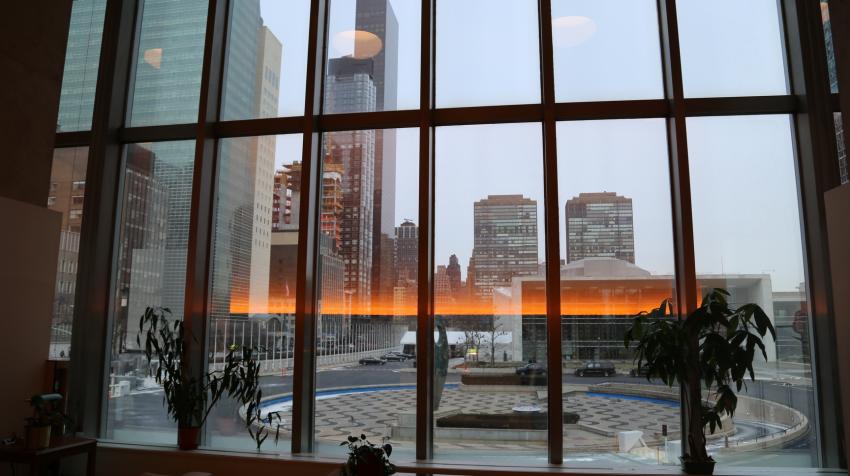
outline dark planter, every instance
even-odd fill
[[[693,460],[682,458],[682,463],[683,469],[686,474],[701,475],[712,475],[715,467],[715,461],[712,459],[702,461],[700,460]]]
[[[51,433],[51,426],[44,425],[42,426],[26,426],[26,448],[29,450],[38,450],[50,447]]]
[[[180,450],[194,450],[198,448],[199,435],[200,427],[188,427],[186,428],[178,428],[178,446]]]

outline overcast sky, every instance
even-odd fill
[[[791,124],[786,115],[691,119],[688,123],[698,273],[770,273],[775,290],[794,290],[803,279],[803,271]],[[665,128],[662,119],[560,123],[558,127],[559,205],[562,257],[565,201],[582,192],[610,191],[633,199],[637,265],[658,274],[673,272],[668,160]],[[536,0],[440,0],[437,5],[436,96],[438,107],[531,103],[540,101]],[[558,102],[661,98],[663,91],[655,0],[553,0],[556,98]],[[543,258],[542,135],[538,123],[441,128],[436,131],[436,264],[447,264],[449,254],[458,254],[464,269],[472,250],[472,203],[491,194],[522,194],[538,201],[541,262]],[[784,94],[787,89],[776,0],[678,0],[685,92],[691,97]],[[308,0],[261,0],[264,21],[283,43],[280,115],[303,114]],[[399,22],[399,108],[418,108],[419,1],[389,0]],[[397,131],[396,223],[408,217],[417,221],[418,131]],[[354,45],[337,34],[354,28],[354,0],[333,0],[331,13],[329,57],[350,54]],[[278,164],[300,159],[301,135],[278,137]]]

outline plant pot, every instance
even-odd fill
[[[50,446],[51,426],[44,425],[46,426],[26,426],[26,448],[30,450],[37,450],[46,448]]]
[[[188,427],[184,428],[178,428],[178,446],[180,450],[194,450],[198,448],[198,444],[200,427]]]
[[[715,461],[710,458],[707,460],[694,460],[681,458],[683,470],[686,474],[701,475],[712,475],[715,465]]]

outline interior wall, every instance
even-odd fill
[[[0,178],[0,196],[45,207],[48,193],[65,51],[68,33],[72,0],[50,0],[46,1],[4,1],[0,18],[0,110],[0,139],[3,168]]]
[[[0,216],[6,224],[14,224],[14,232],[1,232],[0,238],[0,300],[3,304],[3,311],[0,317],[0,346],[3,362],[3,389],[0,394],[0,434],[5,437],[14,432],[19,436],[23,436],[24,420],[31,412],[27,401],[33,394],[42,393],[48,353],[61,219],[61,214],[47,209],[11,200],[0,197]]]

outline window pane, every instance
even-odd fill
[[[137,48],[137,58],[135,62],[134,88],[131,99],[130,126],[137,126],[197,122],[208,0],[147,0],[142,3],[141,24]]]
[[[850,179],[848,176],[848,166],[847,153],[844,138],[844,130],[842,117],[840,113],[834,113],[834,117],[838,154],[840,178],[842,184],[847,183]]]
[[[236,0],[231,3],[221,117],[224,120],[248,119],[298,115],[303,114],[306,77],[306,63],[310,2],[306,0],[293,0],[282,2],[275,0]]]
[[[342,0],[331,3],[330,24],[328,30],[328,58],[324,100],[326,113],[341,113],[401,110],[419,108],[420,3],[402,0]]]
[[[75,291],[79,253],[88,153],[88,147],[58,149],[54,151],[47,208],[61,213],[60,246],[58,261],[53,317],[51,332],[50,359],[67,359],[70,355],[71,335],[75,301]]]
[[[435,359],[435,388],[439,398],[435,408],[435,452],[439,458],[473,461],[486,454],[489,462],[496,465],[544,464],[547,446],[546,355],[545,300],[543,225],[544,217],[541,124],[512,124],[437,128],[435,138],[436,163],[435,224]]]
[[[538,19],[537,2],[530,0],[438,0],[436,7],[436,104],[438,108],[468,106],[540,103],[540,81]]]
[[[765,339],[767,359],[759,357],[754,365],[757,382],[749,382],[739,397],[737,410],[733,419],[735,431],[729,438],[728,448],[724,438],[709,438],[710,451],[721,464],[786,467],[809,467],[818,465],[817,432],[813,430],[817,415],[814,399],[807,289],[802,246],[792,129],[790,116],[695,117],[688,120],[688,131],[697,277],[703,292],[712,286],[730,290],[732,306],[753,302],[760,305],[767,313],[777,330],[777,340]]]
[[[681,0],[677,3],[682,65],[685,97],[700,97],[764,95],[786,94],[788,90],[785,71],[781,15],[777,0],[719,0],[708,2],[701,0]]]
[[[77,0],[72,3],[72,9],[62,84],[57,131],[61,132],[91,129],[93,107],[99,61],[106,0]]]
[[[162,307],[170,309],[173,319],[182,320],[183,315],[194,154],[194,141],[130,144],[125,147],[120,207],[117,265],[113,317],[113,332],[110,355],[109,397],[107,401],[107,439],[137,443],[176,443],[176,423],[169,419],[164,405],[162,388],[148,375],[148,364],[137,344],[138,322],[147,307]]]
[[[822,16],[827,59],[828,73],[829,74],[830,88],[832,93],[838,93],[838,82],[836,66],[836,62],[829,9],[828,0],[821,0],[820,4]]]
[[[656,2],[651,0],[555,0],[552,4],[556,101],[560,102],[641,99],[651,99],[660,98],[664,96]]]
[[[228,346],[235,344],[244,347],[258,347],[261,366],[261,387],[266,398],[291,404],[298,234],[298,201],[292,192],[293,184],[300,183],[301,134],[268,136],[223,139],[219,146],[219,173],[215,213],[210,306],[210,321],[207,330],[209,370],[222,369]],[[255,449],[255,444],[250,438],[236,401],[227,399],[219,404],[207,422],[208,444],[215,448]],[[292,421],[290,416],[283,421],[278,448],[273,443],[275,430],[262,448],[273,451],[287,451]]]
[[[580,428],[568,429],[565,439],[566,453],[578,463],[597,467],[601,464],[678,465],[679,447],[669,442],[680,439],[680,410],[678,389],[671,389],[657,381],[649,381],[635,368],[633,352],[624,348],[623,337],[635,314],[657,308],[665,299],[674,299],[674,269],[666,123],[661,119],[584,121],[559,123],[557,127],[561,255],[561,311],[565,380],[572,390],[565,393],[564,411],[578,414]],[[636,444],[626,448],[611,448],[609,440],[625,431],[637,432],[646,445]],[[669,434],[663,435],[665,425]]]
[[[365,434],[374,444],[389,436],[396,451],[414,458],[415,439],[416,373],[412,360],[415,352],[418,240],[418,129],[383,130],[383,164],[378,163],[378,130],[330,132],[323,137],[322,192],[319,278],[321,283],[316,347],[317,351],[316,439],[318,452],[344,456],[338,443],[351,434]]]

